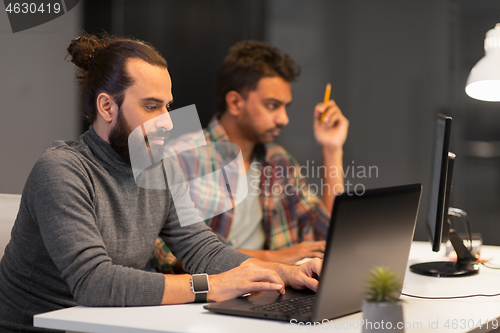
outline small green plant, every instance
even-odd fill
[[[396,273],[388,268],[378,267],[374,267],[370,272],[372,277],[365,280],[368,284],[368,289],[366,297],[367,301],[372,302],[395,302],[399,300],[398,292],[401,287],[401,284],[397,277]]]

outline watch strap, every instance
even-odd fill
[[[195,298],[194,302],[197,303],[207,303],[207,293],[205,292],[197,292],[199,293],[195,293]]]

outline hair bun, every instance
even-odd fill
[[[82,70],[87,71],[91,69],[94,63],[95,57],[99,51],[103,49],[106,45],[105,40],[95,36],[86,34],[75,39],[73,39],[67,49],[68,53],[71,57],[70,61]]]

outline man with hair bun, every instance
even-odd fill
[[[289,122],[286,108],[292,101],[291,84],[299,74],[298,67],[291,57],[271,45],[261,41],[250,40],[239,42],[231,47],[218,73],[216,89],[216,113],[205,130],[203,140],[214,145],[229,141],[239,146],[246,166],[249,193],[244,200],[232,209],[205,221],[225,244],[260,259],[291,264],[306,257],[323,257],[325,242],[335,195],[344,190],[342,170],[343,145],[347,136],[349,122],[333,100],[318,103],[312,113],[315,138],[322,150],[324,176],[321,200],[309,191],[305,179],[301,176],[299,163],[281,146],[272,141]],[[175,260],[170,254],[168,248],[158,238],[151,264],[160,271],[168,271]],[[191,190],[196,193],[193,198],[213,198],[210,206],[217,207],[222,206],[223,196],[211,196],[213,188],[201,186]],[[212,159],[206,161],[200,156],[189,156],[197,161],[196,165],[201,164],[210,170]],[[189,177],[189,163],[179,163]],[[215,161],[225,160],[214,151]],[[195,136],[193,140],[201,141]]]
[[[163,144],[166,131],[173,126],[167,111],[172,100],[171,81],[165,60],[151,45],[133,39],[84,35],[73,40],[68,47],[69,58],[79,69],[77,79],[82,88],[85,114],[93,125],[75,142],[56,141],[47,149],[34,166],[24,187],[19,212],[0,266],[0,332],[48,332],[33,327],[33,315],[76,305],[95,306],[139,306],[227,300],[252,291],[277,290],[283,293],[285,285],[316,290],[318,283],[312,276],[320,273],[322,261],[314,260],[301,266],[292,266],[261,261],[225,246],[202,221],[181,228],[170,190],[166,189],[144,189],[136,185],[131,166],[127,138],[133,129],[142,126],[150,139],[145,141],[148,146]],[[183,264],[189,274],[169,275],[144,271],[158,234]]]

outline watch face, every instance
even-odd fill
[[[208,275],[206,274],[194,274],[196,275],[192,275],[192,279],[193,291],[196,292],[209,292]]]

